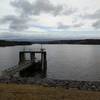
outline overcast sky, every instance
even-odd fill
[[[100,38],[100,0],[1,0],[0,5],[0,38],[4,38],[8,39],[9,38],[13,39],[15,38],[19,39],[24,38],[30,39],[51,38],[94,38]]]

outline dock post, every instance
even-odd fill
[[[35,53],[33,52],[30,53],[31,59],[31,61],[35,62]]]
[[[42,52],[41,50],[41,68],[43,71],[44,63],[43,64],[44,61],[43,50]]]
[[[43,77],[46,77],[47,73],[47,63],[46,52],[44,52],[43,55],[43,60],[44,58],[43,65]]]
[[[25,61],[25,56],[24,52],[20,52],[19,55],[19,64]]]

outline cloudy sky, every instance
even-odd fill
[[[0,38],[3,39],[35,39],[33,38],[37,39],[46,38],[46,39],[51,38],[68,38],[66,39],[73,38],[100,38],[100,0],[1,0],[0,7]]]

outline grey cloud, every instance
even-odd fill
[[[76,12],[78,10],[74,8],[75,9],[71,8],[66,8],[66,10],[62,13],[65,15],[70,15]]]
[[[98,10],[93,14],[88,14],[84,16],[82,16],[83,18],[94,19],[99,19],[100,17],[100,9]]]
[[[11,4],[13,7],[17,8],[17,10],[23,14],[24,14],[28,15],[26,14],[33,15],[31,14],[38,15],[44,12],[45,13],[52,13],[54,15],[60,14],[60,13],[63,9],[64,8],[60,5],[56,6],[52,4],[49,0],[36,0],[35,2],[31,3],[29,1],[25,0],[19,0],[15,1],[12,1]]]
[[[93,27],[97,29],[100,28],[100,9],[98,10],[93,14],[88,14],[84,16],[81,17],[94,20],[98,20],[96,22],[92,24]]]
[[[16,8],[16,10],[20,12],[22,14],[23,14],[27,15],[32,14],[33,9],[33,5],[29,2],[26,0],[15,0],[9,3],[11,4],[11,5]]]
[[[56,28],[61,29],[66,29],[70,28],[74,27],[72,28],[77,27],[75,28],[80,27],[84,24],[80,23],[71,25],[66,25],[62,23],[58,23],[58,27]]]
[[[36,0],[35,2],[31,3],[29,1],[25,0],[15,0],[10,3],[14,8],[15,8],[18,13],[19,11],[19,16],[11,15],[5,16],[2,20],[3,23],[9,23],[9,27],[12,31],[13,30],[19,31],[27,29],[30,27],[27,23],[31,20],[30,19],[29,20],[30,16],[35,15],[40,15],[42,13],[50,13],[54,15],[56,15],[60,14],[61,10],[62,12],[63,7],[61,5],[55,6],[48,0]]]
[[[7,15],[9,16],[5,16],[0,22],[2,23],[5,23],[15,19],[15,16],[11,15]]]
[[[55,16],[61,14],[62,10],[63,10],[63,6],[59,5],[60,6],[57,6],[53,13]]]
[[[99,27],[100,29],[100,20],[96,22],[93,24],[93,27],[98,29]]]
[[[18,16],[14,15],[8,15],[4,17],[4,18],[0,20],[0,22],[5,23],[9,23],[9,28],[12,30],[19,31],[27,29],[30,27],[28,24],[29,21],[31,21],[30,17],[33,15],[38,15],[38,16],[42,13],[49,13],[54,15],[55,16],[62,14],[67,15],[69,15],[75,12],[76,11],[74,11],[71,9],[66,7],[66,9],[61,5],[56,5],[52,4],[49,0],[37,0],[33,2],[32,3],[27,0],[13,0],[15,1],[11,1],[10,4],[14,7],[16,11],[15,12],[17,11],[19,13]],[[61,28],[59,27],[65,28],[69,28],[69,26],[61,24],[57,27]]]
[[[42,12],[55,14],[56,13],[60,13],[60,12],[62,8],[62,6],[57,5],[59,6],[55,6],[52,4],[51,3],[49,0],[37,0],[33,5],[34,8],[33,13],[34,14],[40,14]],[[60,9],[59,10],[59,8],[60,8]]]
[[[20,31],[28,28],[28,24],[26,23],[28,23],[28,19],[21,16],[7,15],[9,16],[5,16],[2,20],[2,23],[9,23],[9,26],[10,30],[15,30]]]
[[[77,23],[79,24],[75,24],[72,26],[78,28],[76,27],[80,27],[84,24],[80,23]]]
[[[69,25],[65,25],[62,23],[58,23],[58,27],[56,28],[61,29],[67,29],[71,27]]]
[[[25,0],[14,0],[16,1],[12,1],[11,4],[11,5],[17,9],[17,11],[21,12],[22,14],[29,15],[40,15],[42,13],[50,13],[54,15],[55,16],[62,14],[64,15],[68,15],[72,14],[76,12],[76,9],[68,8],[67,6],[61,5],[56,5],[52,4],[49,0],[36,0],[35,2],[31,3],[29,1]]]

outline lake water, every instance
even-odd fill
[[[100,80],[100,46],[98,45],[43,45],[47,52],[47,77],[50,78],[57,79],[80,80]],[[11,67],[17,65],[19,60],[19,51],[24,49],[22,48],[25,48],[27,50],[33,50],[41,47],[38,45],[34,44],[36,45],[24,46],[20,46],[4,47],[0,47],[0,71],[1,71],[9,67]]]

